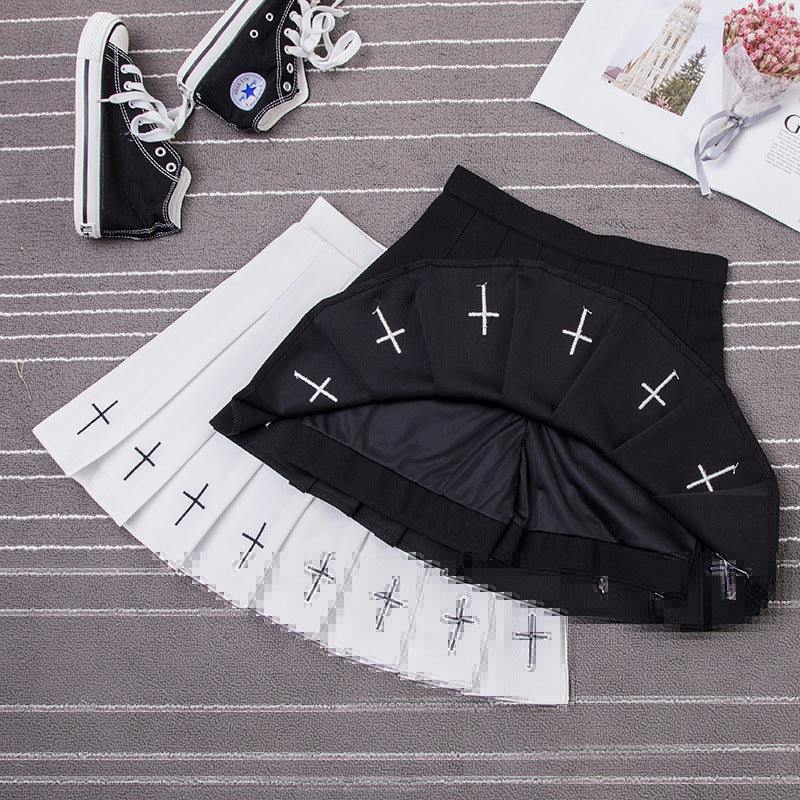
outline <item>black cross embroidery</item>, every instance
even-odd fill
[[[568,355],[573,356],[580,341],[588,343],[592,343],[593,339],[585,335],[583,331],[587,316],[593,313],[585,307],[583,307],[580,321],[576,331],[572,331],[565,329],[562,330],[562,334],[573,337],[573,341]]]
[[[391,586],[388,591],[378,592],[372,593],[375,599],[383,601],[383,605],[377,616],[376,627],[376,631],[382,631],[385,618],[391,609],[405,606],[407,602],[396,599],[393,595],[399,583],[399,577],[394,576],[392,580]]]
[[[481,295],[482,309],[478,312],[469,312],[468,317],[480,318],[482,325],[482,335],[487,337],[488,331],[488,318],[499,318],[500,314],[497,312],[492,312],[488,311],[487,302],[487,283],[484,284],[476,285],[476,288],[481,288]]]
[[[380,321],[387,334],[375,340],[378,344],[390,341],[398,354],[403,353],[397,339],[398,336],[403,334],[406,332],[403,327],[393,331],[387,322],[379,306],[372,313],[378,315]]]
[[[156,465],[151,459],[152,455],[160,445],[160,440],[148,453],[144,453],[140,448],[136,447],[133,449],[141,456],[141,460],[123,477],[123,481],[127,481],[132,476],[135,471],[145,463],[149,463],[152,467]]]
[[[248,550],[239,563],[238,568],[241,569],[252,551],[256,546],[263,549],[264,545],[260,542],[260,538],[266,527],[266,522],[264,522],[261,527],[258,533],[255,537],[243,532],[241,535],[252,543],[251,544]]]
[[[736,586],[736,572],[749,579],[749,573],[745,570],[736,567],[717,554],[719,560],[713,564],[710,569],[713,575],[715,573],[722,576],[722,587],[725,599],[731,601],[736,600],[737,595]]]
[[[92,404],[93,409],[97,412],[97,416],[92,419],[83,427],[77,431],[76,435],[79,435],[89,428],[93,424],[101,418],[108,426],[110,422],[105,414],[119,402],[115,400],[109,406],[102,410],[94,403]]]
[[[314,393],[309,399],[309,403],[313,403],[317,398],[318,396],[322,395],[334,402],[338,402],[338,398],[331,393],[327,391],[325,387],[331,382],[330,376],[326,377],[321,384],[317,384],[302,374],[295,370],[294,375],[295,378],[302,381],[315,389]]]
[[[679,380],[679,375],[674,369],[654,390],[649,384],[642,382],[641,386],[648,392],[648,396],[639,405],[637,410],[641,410],[654,399],[661,407],[666,407],[666,403],[661,397],[659,393],[669,384],[671,380],[675,379]]]
[[[461,633],[464,624],[474,624],[476,620],[472,617],[463,615],[467,598],[462,596],[457,602],[457,610],[455,615],[443,614],[443,621],[455,625],[448,637],[448,652],[454,652],[457,641]]]
[[[685,489],[692,489],[704,483],[709,493],[714,491],[711,481],[716,478],[728,473],[734,473],[739,466],[738,461],[736,464],[730,465],[711,474],[708,474],[702,464],[698,464],[698,469],[701,475],[701,478],[687,485]]]
[[[184,490],[183,493],[192,502],[174,524],[177,526],[195,506],[199,506],[203,511],[207,507],[200,502],[200,498],[209,486],[207,482],[196,497]]]
[[[528,617],[528,628],[527,632],[513,632],[512,637],[517,640],[524,639],[528,640],[528,651],[527,670],[534,671],[536,667],[536,639],[543,639],[552,640],[552,633],[548,632],[538,632],[536,625],[536,617],[535,613],[530,613]]]
[[[305,601],[309,602],[314,594],[317,590],[323,577],[335,584],[335,579],[327,570],[328,564],[333,556],[333,552],[328,552],[322,561],[320,568],[308,563],[305,568],[315,576],[313,583],[311,588],[305,597]]]

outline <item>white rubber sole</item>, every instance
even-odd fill
[[[309,97],[309,93],[303,60],[295,57],[295,70],[297,75],[298,87],[298,91],[296,95],[289,100],[280,103],[271,109],[260,118],[256,126],[259,131],[263,132],[268,130],[274,126],[280,119],[291,111],[303,104]]]
[[[167,215],[169,220],[179,229],[182,227],[181,216],[182,204],[191,181],[192,177],[190,171],[184,166],[181,171],[169,202]]]
[[[118,16],[105,12],[95,12],[86,23],[80,37],[76,61],[75,100],[75,142],[73,211],[75,228],[78,234],[90,238],[101,238],[100,210],[101,206],[101,89],[102,61],[107,43],[113,37],[117,46],[127,51],[128,45],[127,30]]]

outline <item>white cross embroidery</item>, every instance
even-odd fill
[[[573,331],[563,329],[562,334],[574,337],[570,350],[569,355],[573,356],[576,350],[577,345],[579,341],[584,341],[588,343],[592,343],[593,339],[582,334],[587,315],[591,315],[593,313],[585,307],[583,307],[581,318],[577,330]]]
[[[328,552],[322,561],[320,567],[317,567],[312,564],[307,564],[305,568],[315,576],[314,580],[310,589],[306,595],[305,599],[308,603],[317,590],[323,577],[335,584],[335,577],[328,572],[328,565],[334,554],[332,552]]]
[[[251,544],[248,550],[244,555],[239,563],[238,568],[241,569],[244,565],[253,550],[256,546],[261,549],[264,549],[264,544],[260,542],[260,538],[266,528],[267,524],[265,521],[261,527],[258,533],[255,537],[245,532],[241,534],[244,538],[251,542]]]
[[[326,377],[324,381],[320,384],[315,383],[305,376],[295,370],[294,373],[294,377],[306,383],[317,391],[309,398],[309,403],[313,403],[319,395],[324,395],[334,402],[338,402],[338,398],[324,389],[330,383],[331,379],[330,377]]]
[[[401,328],[397,330],[392,331],[385,318],[379,306],[371,313],[377,314],[386,332],[385,336],[376,339],[376,343],[379,344],[390,340],[394,348],[398,354],[403,353],[397,341],[396,337],[405,333],[405,329]]]
[[[209,484],[207,482],[196,497],[184,490],[182,493],[192,502],[174,524],[177,527],[195,506],[199,507],[202,511],[206,509],[206,507],[200,500],[205,491],[209,488]]]
[[[473,624],[476,622],[475,618],[469,616],[465,616],[464,613],[466,602],[466,597],[461,597],[457,603],[457,610],[455,615],[447,614],[442,614],[443,621],[455,625],[448,638],[448,652],[453,653],[457,642],[460,637],[462,629],[464,624]]]
[[[487,310],[487,298],[486,291],[487,283],[476,285],[476,287],[481,289],[482,309],[480,312],[469,312],[467,316],[481,318],[482,324],[482,335],[486,337],[488,329],[488,317],[500,318],[500,314],[497,312],[491,312]]]
[[[146,462],[155,468],[155,462],[153,462],[151,457],[161,444],[160,440],[146,453],[139,448],[134,446],[134,450],[141,456],[141,460],[123,477],[123,481],[127,481],[133,474],[140,467]]]
[[[528,640],[528,651],[527,670],[534,671],[536,667],[536,639],[543,639],[552,640],[552,633],[548,632],[541,632],[537,631],[536,620],[536,613],[530,613],[528,619],[528,630],[525,632],[512,632],[512,638]]]
[[[638,409],[642,410],[648,403],[654,399],[663,407],[667,406],[665,402],[659,395],[659,392],[673,379],[680,379],[677,373],[674,369],[668,377],[661,382],[656,389],[652,389],[647,383],[642,383],[641,385],[650,395],[639,405]]]
[[[101,418],[107,426],[111,424],[109,420],[106,416],[107,412],[116,405],[119,401],[115,400],[108,406],[102,410],[94,403],[91,404],[93,408],[98,414],[78,431],[76,435],[80,435],[97,421]]]
[[[738,462],[736,463],[709,475],[701,464],[697,465],[702,477],[686,486],[686,489],[691,489],[705,483],[709,492],[713,492],[714,491],[711,480],[729,472],[734,473],[738,466]]]
[[[392,580],[391,586],[388,591],[378,592],[373,592],[373,598],[383,601],[383,605],[376,618],[376,631],[382,631],[385,619],[391,609],[406,606],[406,602],[393,597],[399,583],[399,576],[394,576]]]
[[[749,579],[750,575],[747,571],[735,566],[722,557],[716,552],[715,554],[720,560],[711,566],[710,570],[712,574],[720,574],[722,578],[722,586],[724,593],[725,599],[730,601],[735,600],[737,596],[736,585],[736,575],[737,573]]]

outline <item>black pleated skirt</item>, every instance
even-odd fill
[[[775,476],[724,380],[721,308],[728,263],[721,257],[649,245],[623,238],[595,235],[525,205],[463,168],[456,169],[442,192],[411,229],[370,266],[347,290],[315,306],[211,424],[297,485],[338,507],[388,542],[482,585],[563,611],[621,621],[662,622],[703,629],[743,621],[764,607],[775,582],[778,494]]]

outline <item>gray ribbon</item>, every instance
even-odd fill
[[[750,117],[742,117],[730,111],[721,111],[707,119],[700,130],[694,150],[694,155],[698,182],[702,193],[705,197],[711,193],[703,162],[717,159],[722,155],[739,134],[742,129],[753,125],[780,109],[780,105],[775,105]],[[722,129],[703,143],[703,135],[707,127],[718,120],[725,118]]]

